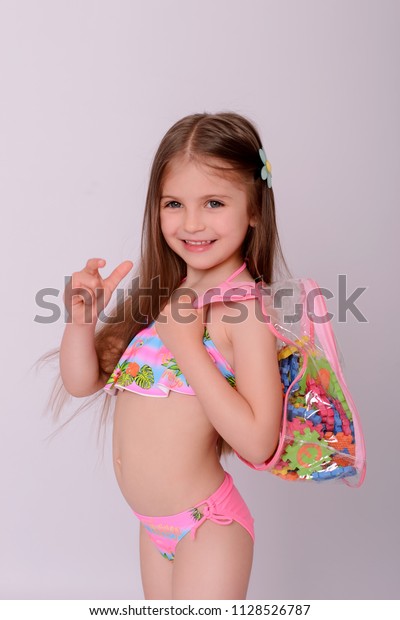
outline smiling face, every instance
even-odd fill
[[[242,264],[241,247],[249,226],[254,226],[254,219],[248,216],[248,199],[245,185],[227,176],[223,177],[204,164],[176,158],[171,163],[161,189],[160,212],[160,221],[162,233],[168,246],[187,263],[187,281],[200,279],[202,271],[218,267],[218,274],[226,277]],[[197,242],[208,242],[200,245],[194,243]]]

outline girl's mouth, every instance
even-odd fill
[[[211,247],[211,245],[217,240],[194,241],[186,240],[182,240],[185,247],[187,249],[190,251],[201,252],[206,250]]]

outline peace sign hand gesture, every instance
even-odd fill
[[[97,322],[99,315],[108,304],[114,291],[123,278],[124,278],[133,266],[132,261],[127,260],[118,265],[107,278],[103,279],[99,272],[99,268],[104,267],[106,263],[105,259],[92,258],[87,261],[86,265],[81,271],[72,273],[72,276],[65,288],[63,299],[72,323],[76,325],[91,324],[94,328]]]

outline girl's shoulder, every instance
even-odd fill
[[[265,307],[260,305],[263,303],[259,295],[253,294],[257,283],[249,281],[249,286],[245,288],[245,294],[243,299],[237,298],[230,300],[228,299],[216,304],[215,313],[224,324],[225,330],[228,338],[231,343],[240,339],[249,346],[264,346],[266,342],[275,343],[276,339],[274,335],[267,325],[269,319],[265,312]]]
[[[240,311],[241,316],[250,314],[255,315],[257,311],[257,301],[255,293],[256,283],[249,272],[246,269],[234,279],[226,283],[227,292],[222,303],[227,311],[227,317],[233,318],[235,315],[236,317]]]
[[[223,308],[218,308],[221,315],[221,320],[224,322],[228,337],[232,342],[232,334],[233,330],[247,333],[264,334],[266,323],[266,319],[261,307],[260,302],[256,297],[248,299],[233,301],[227,301],[223,302]]]

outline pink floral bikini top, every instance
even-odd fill
[[[112,373],[103,389],[109,394],[116,395],[116,389],[130,391],[147,396],[162,397],[168,396],[170,390],[189,395],[195,395],[193,390],[179,368],[173,355],[164,345],[158,335],[154,321],[136,335],[129,344]],[[200,307],[205,304],[228,299],[232,301],[251,299],[255,297],[253,282],[236,282],[231,285],[231,280],[247,266],[245,261],[242,266],[238,269],[220,285],[207,291],[196,299],[195,306]],[[218,350],[208,334],[207,326],[204,330],[203,343],[209,355],[229,383],[235,388],[235,381],[234,370]]]

